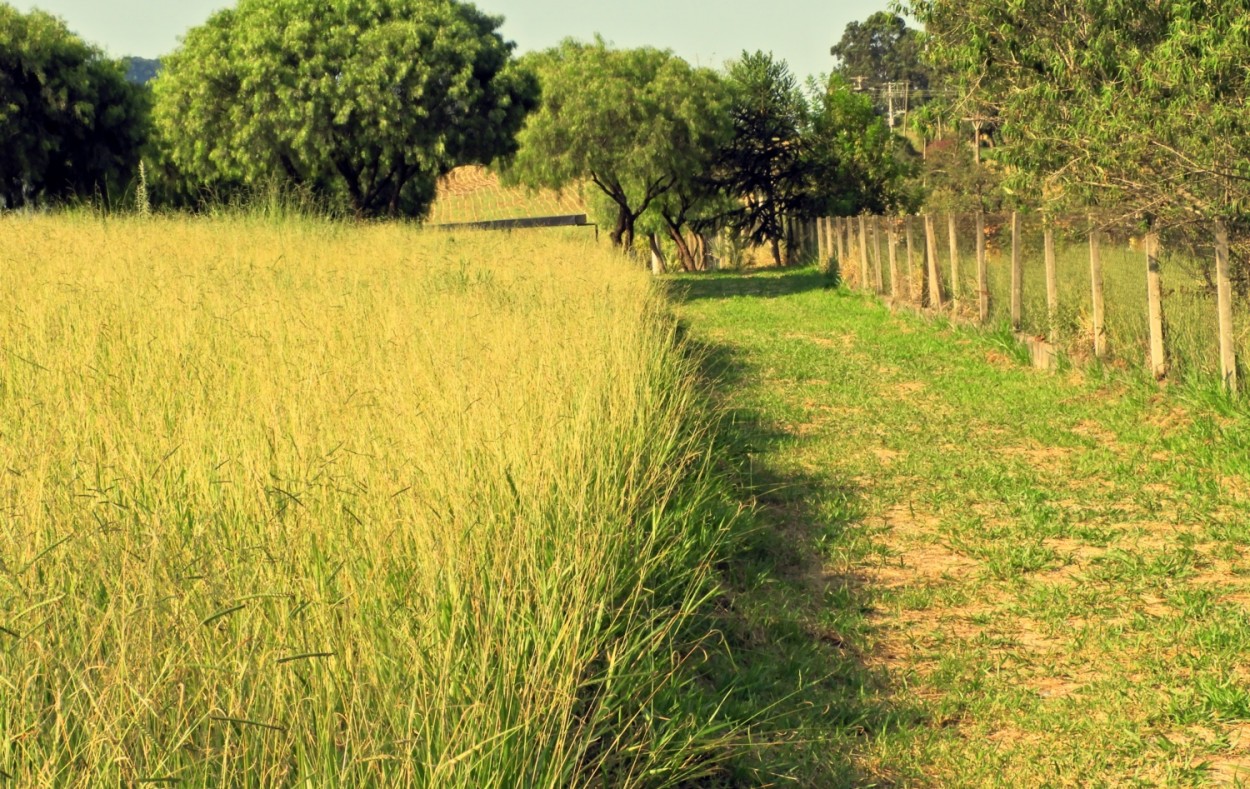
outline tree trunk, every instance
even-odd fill
[[[627,231],[630,227],[630,215],[628,209],[618,206],[618,214],[615,226],[610,234],[610,238],[614,246],[621,248],[624,244],[624,238]],[[631,243],[632,241],[632,231],[631,233]]]
[[[651,270],[654,275],[661,275],[666,273],[667,267],[664,255],[659,243],[658,234],[653,232],[648,235],[651,257]]]
[[[695,255],[684,235],[672,221],[665,218],[666,223],[670,237],[674,241],[682,268],[686,271],[697,271]]]
[[[774,234],[770,239],[770,246],[773,259],[777,267],[782,267],[784,266],[782,258],[780,239]]]

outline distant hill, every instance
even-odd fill
[[[161,67],[161,62],[156,59],[149,59],[138,57],[129,57],[122,59],[127,69],[126,77],[130,82],[142,85],[146,84],[155,78]]]

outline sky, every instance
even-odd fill
[[[569,36],[586,39],[598,33],[620,48],[647,45],[670,49],[696,65],[717,67],[747,50],[763,49],[787,60],[800,78],[831,71],[830,47],[838,41],[846,25],[887,7],[889,0],[478,0],[474,4],[483,11],[507,18],[501,32],[523,51],[546,48]],[[233,4],[227,0],[9,0],[22,11],[37,7],[63,18],[72,31],[116,57],[131,55],[156,58],[175,49],[180,36],[188,29],[201,23],[215,10]]]

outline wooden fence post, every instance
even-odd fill
[[[816,239],[816,255],[818,263],[823,264],[827,259],[828,246],[823,217],[818,217],[814,220],[814,224]]]
[[[899,271],[897,257],[897,232],[894,217],[886,218],[887,226],[887,236],[890,279],[890,296],[896,304],[900,296],[899,277]]]
[[[843,271],[847,260],[847,256],[845,250],[845,227],[842,218],[838,217],[830,220],[834,235],[837,250],[839,269]]]
[[[1100,359],[1106,357],[1107,342],[1105,327],[1104,283],[1100,252],[1100,237],[1091,217],[1089,234],[1092,299],[1093,341],[1095,356]]]
[[[855,271],[856,275],[855,279],[856,287],[862,287],[861,275],[859,271],[857,261],[860,254],[857,223],[854,217],[847,217],[847,223],[848,229],[847,233],[848,241],[848,260],[851,261],[851,266]]]
[[[957,312],[960,294],[959,279],[959,260],[956,217],[951,211],[948,215],[948,228],[951,278],[950,291],[952,313]]]
[[[873,216],[870,223],[873,242],[872,254],[874,266],[875,286],[876,292],[879,296],[884,293],[880,224],[880,217]]]
[[[912,218],[910,214],[904,217],[907,256],[906,275],[908,298],[918,304],[922,303],[923,293],[922,287],[917,287],[913,298],[912,279],[915,268],[915,262]]]
[[[1150,368],[1155,378],[1161,380],[1167,376],[1167,358],[1165,344],[1161,276],[1159,258],[1159,239],[1157,233],[1151,232],[1146,235],[1148,306],[1150,348]]]
[[[845,218],[838,218],[835,230],[840,250],[840,270],[843,281],[849,285],[847,264],[850,258],[850,246],[849,231],[846,225]]]
[[[976,232],[977,236],[976,243],[977,267],[979,298],[979,317],[982,324],[987,323],[989,319],[990,299],[986,253],[985,224],[984,211],[978,211],[976,219]]]
[[[870,277],[867,224],[866,215],[861,213],[859,216],[859,230],[861,274],[861,289],[866,290],[870,287]]]
[[[1044,221],[1044,249],[1048,323],[1048,340],[1052,343],[1057,342],[1058,298],[1057,264],[1053,227],[1048,216]]]
[[[1011,279],[1011,323],[1013,330],[1018,331],[1022,328],[1022,302],[1023,290],[1022,241],[1020,234],[1020,223],[1018,211],[1012,211],[1012,256]]]
[[[928,257],[929,297],[929,307],[936,310],[943,306],[943,301],[937,255],[937,245],[934,219],[931,214],[925,214],[924,218],[926,237],[926,248]]]
[[[855,271],[854,283],[857,288],[861,285],[859,277],[858,266],[852,262],[857,260],[859,252],[856,235],[857,231],[855,218],[847,217],[846,222],[848,263],[852,264],[843,271]]]
[[[1228,392],[1235,393],[1238,387],[1234,338],[1232,290],[1229,261],[1229,242],[1227,229],[1223,221],[1217,221],[1215,230],[1216,242],[1216,269],[1221,377]]]
[[[843,268],[844,275],[854,272],[856,276],[852,278],[857,288],[859,283],[857,268],[853,263],[857,256],[858,250],[855,245],[855,222],[853,218],[847,216],[844,220],[846,233],[847,253],[847,261],[848,265]]]

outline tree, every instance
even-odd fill
[[[912,90],[923,90],[929,87],[930,73],[922,58],[922,36],[919,31],[909,28],[903,18],[893,13],[883,11],[875,13],[862,23],[857,21],[848,24],[840,41],[831,48],[831,54],[839,61],[836,72],[849,82],[863,78],[866,87],[877,88],[892,82],[908,82]]]
[[[683,268],[688,271],[702,269],[706,250],[706,233],[720,223],[723,218],[734,210],[735,204],[709,174],[720,149],[708,149],[705,167],[679,174],[673,188],[656,200],[648,215],[644,215],[643,224],[656,227],[672,241]],[[688,230],[692,237],[687,236]]]
[[[915,208],[919,198],[909,188],[907,181],[913,175],[915,154],[910,145],[892,132],[883,118],[876,114],[871,99],[854,90],[837,74],[831,76],[825,89],[812,97],[809,154],[812,161],[811,192],[814,214],[848,216],[866,212],[882,214]]]
[[[912,11],[926,26],[930,56],[948,70],[966,108],[996,113],[1004,146],[998,154],[1011,168],[1011,186],[1043,196],[1051,203],[1106,203],[1161,225],[1184,223],[1197,218],[1245,224],[1250,215],[1250,122],[1250,31],[1243,2],[1224,0],[1166,3],[1144,0],[1104,0],[1074,4],[1052,0],[1024,5],[1004,0],[912,0]]]
[[[1000,174],[995,162],[977,161],[973,148],[963,140],[948,138],[931,147],[920,170],[923,181],[922,190],[927,209],[965,213],[981,211],[995,213],[1029,205],[1024,201],[1001,190]]]
[[[314,194],[347,202],[358,216],[423,216],[431,204],[437,178],[459,164],[486,164],[515,152],[515,135],[537,100],[537,83],[511,59],[513,48],[497,31],[503,21],[454,0],[343,0],[330,4],[306,0],[241,0],[236,8],[218,12],[204,25],[191,31],[154,82],[156,120],[165,154],[176,169],[197,186],[226,189],[283,183],[311,190]]]
[[[519,152],[504,173],[508,182],[559,189],[587,181],[611,201],[616,214],[611,236],[613,243],[628,250],[633,248],[636,222],[656,201],[706,167],[710,152],[715,151],[725,126],[723,82],[713,71],[694,68],[670,52],[649,48],[615,50],[600,39],[588,44],[570,40],[526,60],[539,76],[543,95],[542,105],[521,131]]]
[[[672,187],[654,201],[650,211],[644,215],[642,223],[668,237],[673,243],[682,267],[689,272],[703,268],[706,249],[706,233],[720,223],[735,207],[734,202],[712,175],[717,161],[726,145],[731,141],[733,132],[730,110],[729,86],[721,76],[704,68],[695,72],[697,81],[705,83],[694,92],[703,98],[703,107],[690,120],[696,132],[687,139],[692,142],[677,159],[680,169],[674,170]]]
[[[107,196],[132,178],[146,131],[146,109],[142,92],[125,81],[123,67],[73,35],[60,20],[39,10],[23,15],[7,4],[0,4],[0,138],[5,142],[0,154],[0,204],[10,208],[97,194]]]
[[[781,243],[785,232],[784,219],[794,213],[804,212],[810,197],[810,178],[813,168],[809,140],[803,135],[807,125],[807,105],[797,82],[786,63],[765,52],[746,53],[730,67],[729,78],[732,94],[731,114],[734,135],[723,149],[717,163],[718,179],[723,188],[740,201],[740,207],[729,215],[730,224],[754,245],[769,245],[775,263],[782,266]]]

